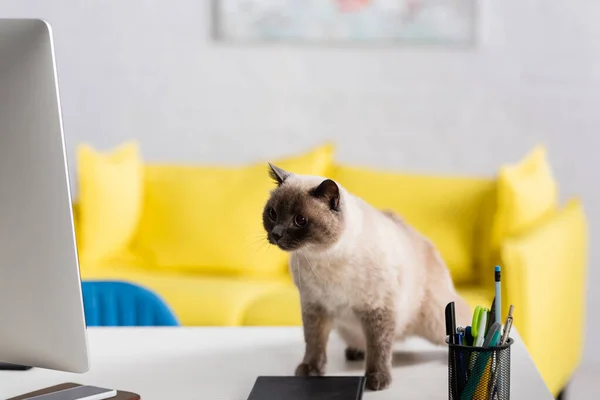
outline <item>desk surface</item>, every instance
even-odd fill
[[[88,333],[91,358],[91,371],[83,375],[64,373],[34,368],[29,371],[0,371],[0,395],[2,399],[63,382],[74,382],[131,391],[140,394],[143,400],[187,399],[234,400],[246,400],[258,375],[291,375],[302,356],[304,345],[300,328],[90,328]],[[416,339],[397,346],[394,357],[393,382],[391,387],[385,391],[365,393],[364,399],[396,400],[401,399],[447,399],[447,349],[433,346]],[[511,400],[525,399],[550,400],[552,396],[542,380],[517,333],[513,328],[515,343],[512,348]],[[333,333],[329,347],[328,375],[362,375],[364,371],[362,362],[345,362],[342,342]]]

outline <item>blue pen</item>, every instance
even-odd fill
[[[501,297],[501,270],[500,266],[496,266],[495,269],[495,322],[502,323]]]
[[[467,326],[465,329],[464,336],[464,340],[467,346],[472,346],[474,341],[472,334],[472,330],[471,326]]]
[[[459,369],[458,374],[459,372],[458,385],[458,394],[462,393],[468,377],[468,370],[465,359],[465,354],[460,349],[459,354]],[[461,328],[457,328],[457,341],[460,346],[464,345],[464,330]]]

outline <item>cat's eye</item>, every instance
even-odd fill
[[[307,220],[304,216],[297,214],[294,218],[294,224],[299,227],[302,227],[306,225],[307,224]]]
[[[277,219],[277,215],[274,209],[271,206],[268,211],[269,218],[274,221]]]

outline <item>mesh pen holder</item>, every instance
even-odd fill
[[[481,347],[475,347],[453,344],[446,340],[449,348],[448,359],[448,387],[450,400],[506,400],[510,399],[511,348],[513,341],[510,337],[504,345],[489,348]]]

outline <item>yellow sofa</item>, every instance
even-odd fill
[[[271,187],[265,161],[243,166],[160,165],[145,163],[135,142],[130,142],[108,153],[101,153],[84,144],[77,150],[78,201],[73,205],[82,279],[109,279],[130,281],[153,289],[170,305],[183,325],[224,326],[297,325],[301,323],[298,296],[287,269],[287,255],[267,243],[260,223],[262,207]],[[572,199],[562,206],[558,204],[558,190],[543,147],[538,146],[521,161],[500,167],[496,176],[486,178],[403,174],[336,163],[333,145],[327,144],[306,152],[273,161],[292,172],[333,177],[351,191],[378,207],[394,209],[434,241],[447,263],[460,293],[473,305],[490,306],[493,296],[493,268],[497,263],[503,268],[502,297],[505,314],[509,304],[515,305],[515,323],[543,377],[553,393],[557,394],[566,384],[581,359],[584,327],[584,295],[587,249],[586,219],[580,201]],[[562,343],[569,346],[555,346],[550,343]]]

